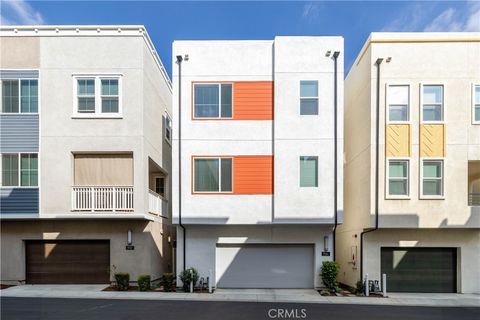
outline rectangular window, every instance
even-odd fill
[[[474,100],[473,113],[474,123],[479,123],[480,125],[480,85],[475,85],[474,88],[474,93],[473,102]]]
[[[155,180],[155,192],[160,195],[164,196],[165,192],[165,178],[163,177],[156,177]]]
[[[74,81],[76,96],[74,115],[81,117],[119,117],[121,113],[121,77],[117,76],[82,76],[74,77]]]
[[[388,195],[393,196],[409,196],[409,160],[389,160],[388,164]]]
[[[2,173],[2,186],[18,186],[19,167],[18,166],[18,154],[2,154],[2,163],[1,161],[2,167],[1,169]]]
[[[409,122],[409,85],[390,85],[388,89],[388,120],[391,122]]]
[[[423,97],[422,114],[422,118],[423,122],[430,122],[443,121],[444,114],[443,107],[444,109],[443,100],[444,99],[443,86],[441,85],[424,85],[422,90]]]
[[[21,161],[20,174],[21,186],[38,186],[38,154],[21,154]]]
[[[101,98],[102,108],[101,106],[102,113],[118,113],[119,100],[118,89],[118,79],[101,79]]]
[[[233,164],[232,158],[194,158],[194,192],[232,192],[233,188],[232,184],[233,178]]]
[[[19,87],[18,80],[2,80],[2,113],[19,113]]]
[[[38,80],[20,80],[21,88],[21,113],[38,113]]]
[[[167,142],[171,143],[172,135],[172,121],[168,114],[166,114],[165,117],[165,138],[167,141]]]
[[[211,83],[207,84],[194,84],[194,118],[232,118],[233,101],[232,84],[214,84]]]
[[[301,80],[300,83],[300,115],[318,115],[318,81],[305,81]]]
[[[300,156],[300,187],[318,187],[318,156]]]
[[[422,196],[443,196],[443,160],[423,160],[422,176]]]

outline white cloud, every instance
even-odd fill
[[[400,12],[398,17],[390,23],[385,26],[382,31],[400,32],[405,31],[444,32],[453,32],[480,31],[480,2],[466,2],[463,7],[448,7],[436,15],[433,14],[437,4],[429,4],[425,3],[405,6],[405,9]]]
[[[3,0],[2,3],[2,13],[0,16],[0,25],[38,25],[46,23],[43,16],[29,4],[23,0],[18,0],[14,1],[10,0]]]
[[[318,20],[320,16],[320,4],[318,3],[313,3],[311,2],[304,5],[302,13],[302,19],[306,20],[307,22],[312,23]]]

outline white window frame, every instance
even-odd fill
[[[2,104],[0,110],[0,114],[7,115],[14,115],[20,114],[33,115],[37,115],[39,114],[40,106],[40,79],[38,78],[2,78],[4,79],[0,79],[0,103]],[[21,81],[24,80],[36,80],[37,82],[37,112],[22,112],[21,109]],[[3,112],[3,98],[3,94],[2,89],[3,91],[3,84],[2,86],[3,81],[17,81],[18,83],[18,112]]]
[[[446,190],[445,177],[445,158],[420,158],[420,174],[419,185],[420,183],[419,189],[420,191],[419,198],[423,200],[441,200],[445,199]],[[423,186],[424,174],[423,176],[424,162],[426,161],[441,161],[442,165],[441,166],[441,172],[442,190],[442,194],[440,195],[424,195],[423,192]]]
[[[401,82],[397,83],[391,82],[386,84],[386,121],[387,124],[411,124],[412,118],[411,106],[412,98],[412,86],[408,83]],[[393,86],[406,86],[408,89],[408,95],[407,116],[407,121],[390,121],[390,100],[389,95],[390,87],[392,87]]]
[[[230,156],[196,156],[192,157],[192,193],[195,194],[233,194],[234,192],[234,157]],[[198,159],[218,159],[219,161],[219,166],[218,170],[219,178],[219,191],[196,191],[195,188],[195,174],[196,176],[195,167],[195,160]],[[221,159],[231,159],[232,163],[231,182],[232,180],[232,190],[230,191],[220,191],[221,189],[221,182],[222,178],[221,173]]]
[[[299,81],[299,100],[299,115],[302,116],[319,116],[320,114],[320,108],[319,89],[320,89],[319,86],[320,81],[317,79],[303,79]],[[309,81],[313,82],[313,81],[317,82],[317,96],[302,97],[301,94],[301,84],[302,82],[306,82]],[[303,99],[307,100],[308,99],[316,99],[317,103],[317,114],[309,114],[311,115],[303,114],[301,112],[301,103]]]
[[[478,104],[476,104],[475,97],[476,97],[475,93],[475,89],[477,86],[480,87],[480,83],[472,83],[471,91],[472,101],[472,124],[475,125],[480,125],[480,119],[476,120],[475,117],[475,111],[476,105],[479,105],[480,108],[480,100]]]
[[[73,114],[72,118],[99,118],[114,119],[123,118],[122,99],[123,94],[122,85],[123,74],[75,74],[72,76],[73,82]],[[77,96],[78,88],[78,81],[83,79],[94,79],[95,97],[95,112],[89,113],[78,112],[78,94]],[[101,80],[118,80],[118,113],[102,113],[102,106]]]
[[[420,119],[419,119],[421,124],[445,124],[446,120],[445,121],[446,115],[446,102],[445,104],[446,96],[446,87],[444,83],[434,82],[436,83],[432,83],[428,82],[430,83],[420,83],[420,106],[419,110],[420,114]],[[423,90],[425,86],[442,86],[442,120],[438,121],[424,121],[423,118],[423,105],[424,105],[423,101],[424,99],[423,94]]]
[[[167,142],[167,143],[171,145],[173,137],[172,136],[173,128],[173,124],[172,119],[168,113],[169,112],[165,112],[165,131],[164,136],[165,134],[165,139]],[[167,138],[167,131],[169,131],[170,139]],[[170,126],[168,126],[168,123],[170,123]]]
[[[195,120],[230,120],[234,118],[234,82],[195,82],[193,83],[192,106],[192,119]],[[196,117],[195,114],[195,89],[197,85],[217,85],[219,88],[219,92],[218,117]],[[232,87],[232,99],[231,104],[232,108],[231,117],[222,117],[221,114],[221,90],[222,92],[221,85],[223,84],[230,84]]]
[[[317,155],[300,155],[298,159],[299,159],[298,183],[298,187],[301,189],[318,188],[320,187],[320,157]],[[301,186],[301,167],[302,157],[305,158],[316,158],[316,179],[317,185],[315,186]]]
[[[17,155],[18,159],[17,158],[18,164],[18,178],[17,176],[18,181],[18,185],[14,186],[4,186],[2,177],[0,176],[0,188],[10,189],[13,188],[35,189],[38,189],[40,185],[40,161],[39,152],[5,152],[0,154],[0,175],[2,174],[2,169],[3,155]],[[37,156],[37,186],[22,186],[21,183],[21,156],[27,154],[36,154]]]
[[[393,199],[400,200],[406,200],[411,199],[411,163],[411,159],[407,157],[399,157],[401,158],[393,157],[387,157],[386,159],[386,163],[385,178],[386,176],[385,185],[385,198],[388,199],[395,200]],[[389,167],[391,160],[392,162],[396,161],[401,162],[399,161],[407,162],[407,195],[394,195],[390,194],[389,186],[390,178],[389,171]]]

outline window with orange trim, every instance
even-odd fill
[[[220,118],[225,118],[229,119],[232,118],[233,112],[233,87],[232,83],[194,83],[194,118],[211,118],[215,119]]]
[[[204,158],[193,158],[193,177],[194,185],[193,189],[194,193],[231,193],[233,190],[233,158],[229,157],[229,158],[206,157]]]

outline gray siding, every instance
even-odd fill
[[[17,152],[38,152],[39,148],[39,114],[0,114],[0,153]]]
[[[39,214],[39,188],[22,188],[14,187],[10,188],[4,187],[0,189],[0,214]]]
[[[39,71],[37,70],[0,70],[0,79],[15,79],[26,78],[35,79],[39,77]]]

